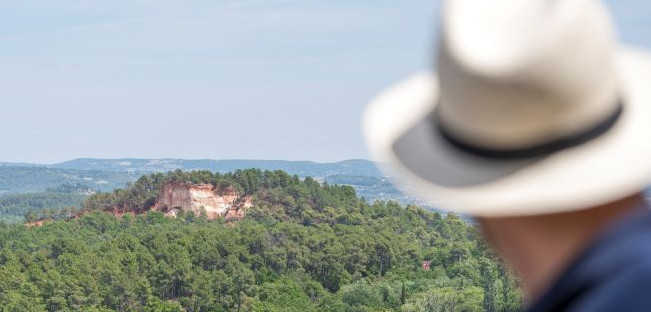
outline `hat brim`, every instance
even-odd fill
[[[511,216],[553,213],[585,209],[626,197],[643,190],[651,180],[651,111],[651,54],[624,48],[618,54],[618,72],[620,76],[624,109],[620,119],[608,132],[583,144],[541,157],[517,160],[496,160],[473,155],[459,150],[443,139],[437,131],[436,119],[431,116],[438,102],[437,74],[430,72],[421,73],[389,89],[372,102],[364,115],[364,133],[370,153],[380,164],[381,169],[405,191],[424,200],[429,204],[442,209],[478,216]]]

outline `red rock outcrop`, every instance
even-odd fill
[[[51,222],[53,222],[53,220],[51,219],[41,219],[43,220],[39,220],[31,222],[26,222],[24,225],[29,228],[30,227],[39,227],[43,226],[43,224]]]

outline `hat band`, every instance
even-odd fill
[[[613,127],[619,119],[622,114],[624,107],[621,101],[618,101],[617,107],[614,112],[601,122],[594,126],[586,130],[549,142],[523,148],[509,149],[494,149],[473,145],[458,139],[445,130],[441,122],[437,122],[439,132],[443,138],[454,146],[466,152],[487,158],[500,159],[511,159],[528,158],[547,155],[562,150],[580,145],[598,137],[605,133]]]

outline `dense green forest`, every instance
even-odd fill
[[[49,188],[45,192],[35,193],[15,194],[0,196],[0,222],[14,223],[13,222],[33,221],[36,219],[66,219],[77,212],[81,207],[87,196],[94,192],[86,186],[79,184],[64,184],[57,187]]]
[[[66,211],[79,209],[86,198],[87,195],[70,193],[56,193],[44,192],[42,193],[34,193],[9,195],[0,197],[0,222],[21,222],[26,219],[31,222],[34,219],[61,219],[71,216]]]
[[[394,187],[377,169],[375,163],[364,160],[348,160],[331,163],[318,163],[305,161],[255,160],[194,160],[172,159],[76,159],[62,163],[49,165],[0,163],[0,221],[9,222],[21,222],[26,213],[52,207],[78,206],[81,199],[66,200],[65,196],[56,197],[46,190],[64,185],[77,185],[93,190],[108,192],[118,188],[123,188],[127,183],[136,181],[141,175],[180,169],[185,171],[202,170],[225,173],[248,168],[261,168],[265,170],[280,170],[303,177],[310,176],[317,180],[335,184],[351,185],[355,188],[358,195],[366,197],[369,201],[380,200],[394,200],[406,205],[417,202]],[[52,204],[44,205],[38,204],[32,206],[21,204],[28,202],[43,203],[47,202]],[[4,196],[14,196],[5,202],[1,201]]]
[[[412,204],[418,201],[402,192],[393,185],[388,178],[381,176],[376,177],[372,176],[361,176],[337,174],[326,176],[323,180],[330,184],[349,185],[354,187],[358,195],[370,200],[393,200],[405,205]],[[432,209],[434,207],[426,207]]]
[[[126,188],[90,196],[83,206],[90,211],[75,219],[45,223],[42,227],[27,228],[17,224],[0,224],[0,305],[3,311],[343,311],[517,311],[523,306],[516,282],[479,237],[477,229],[456,216],[429,212],[416,206],[403,207],[394,202],[369,202],[358,197],[352,187],[322,184],[310,178],[301,179],[279,171],[239,170],[233,173],[217,174],[209,171],[181,172],[144,176]],[[190,213],[171,220],[159,212],[145,212],[155,200],[160,185],[169,181],[186,181],[233,187],[253,197],[254,206],[241,221],[210,220]],[[113,206],[128,207],[137,215],[126,214],[119,218],[103,211]]]

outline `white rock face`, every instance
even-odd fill
[[[202,209],[206,211],[207,217],[211,219],[226,215],[231,209],[240,208],[236,206],[240,197],[235,190],[231,188],[218,192],[216,192],[213,185],[207,184],[201,184],[193,185],[189,183],[168,183],[161,188],[158,199],[157,208],[166,211],[171,211],[177,209],[186,213],[191,212],[198,216],[201,213]],[[244,208],[248,208],[252,206],[249,197],[244,202]],[[177,214],[173,213],[174,217]]]

